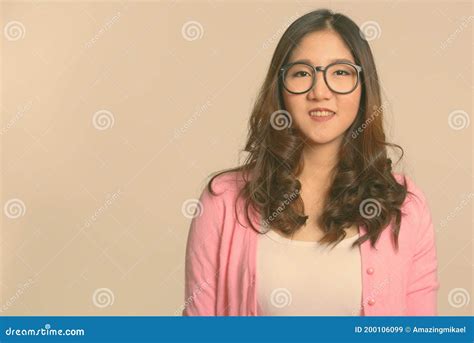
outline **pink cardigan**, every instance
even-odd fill
[[[192,219],[187,241],[185,269],[185,300],[182,316],[250,316],[261,315],[256,296],[256,255],[258,235],[248,224],[244,215],[242,198],[236,205],[237,190],[244,184],[240,174],[233,172],[218,176],[213,183],[213,190],[220,195],[212,196],[205,187],[199,199],[202,205],[200,214]],[[433,227],[430,210],[423,192],[407,177],[408,189],[417,196],[408,195],[402,207],[402,219],[399,237],[399,252],[395,252],[391,239],[391,230],[387,228],[382,232],[374,250],[367,239],[360,247],[361,257],[362,288],[361,315],[372,316],[392,316],[437,315],[437,292],[439,285],[437,274],[437,254]],[[250,218],[257,229],[262,219],[255,211],[250,211]],[[399,183],[403,183],[403,175],[393,174]],[[235,216],[235,206],[238,206],[239,222]],[[365,234],[364,227],[360,226],[359,235]]]

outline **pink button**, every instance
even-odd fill
[[[371,306],[375,304],[376,301],[375,300],[371,298],[371,299],[368,300],[368,304]]]
[[[367,269],[367,273],[369,274],[373,274],[374,273],[374,269],[371,267]]]

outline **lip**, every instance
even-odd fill
[[[311,120],[319,122],[323,122],[331,120],[334,116],[335,116],[336,112],[330,109],[321,107],[316,107],[318,108],[314,108],[309,111],[308,112],[309,117],[310,115]],[[332,115],[323,117],[311,116],[309,113],[313,111],[329,111],[335,113]]]
[[[311,120],[319,122],[323,122],[331,120],[334,116],[335,118],[335,114],[332,115],[323,117],[311,116],[310,117]]]
[[[318,107],[316,108],[310,109],[308,112],[308,114],[313,111],[329,111],[334,113],[336,112],[328,108]]]

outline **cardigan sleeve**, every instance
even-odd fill
[[[220,237],[220,228],[222,227],[223,209],[222,201],[218,202],[215,197],[205,188],[200,197],[201,212],[194,216],[191,222],[188,234],[185,262],[185,297],[184,308],[182,312],[183,316],[216,316],[216,294]]]
[[[437,272],[438,265],[437,260],[437,253],[435,239],[435,233],[430,210],[423,192],[413,185],[414,192],[416,197],[414,201],[416,210],[419,217],[416,233],[414,237],[414,248],[412,257],[411,266],[408,277],[407,298],[407,308],[406,315],[411,316],[437,316],[437,291],[439,288],[439,284]]]

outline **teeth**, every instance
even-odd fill
[[[310,114],[312,116],[316,116],[320,117],[329,116],[334,114],[334,112],[328,111],[311,111]]]

